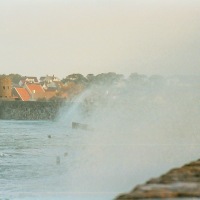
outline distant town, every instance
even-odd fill
[[[161,87],[165,85],[182,86],[190,86],[199,85],[199,77],[189,77],[174,76],[166,78],[159,75],[154,75],[149,77],[135,73],[130,74],[126,79],[123,74],[117,74],[112,72],[95,75],[93,74],[88,74],[86,77],[81,74],[71,74],[67,76],[61,80],[56,75],[50,75],[42,76],[38,79],[37,77],[31,76],[22,76],[18,74],[0,75],[0,100],[23,101],[56,101],[71,100],[82,92],[86,89],[94,85],[105,85],[104,90],[111,85],[114,86],[113,95],[123,95],[124,88],[131,87],[138,87],[142,88],[147,87]],[[97,98],[102,92],[99,88],[96,92]]]
[[[31,76],[22,76],[18,74],[11,74],[7,75],[0,75],[0,99],[7,100],[31,101],[52,101],[65,100],[69,100],[78,94],[83,91],[85,84],[79,79],[83,76],[75,74],[70,76],[66,79],[61,80],[57,77],[53,75],[51,76],[49,75],[43,76],[38,79],[37,77]]]

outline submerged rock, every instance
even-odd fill
[[[150,199],[171,198],[178,198],[191,197],[189,198],[196,197],[200,197],[200,160],[197,160],[197,161],[187,164],[179,168],[173,169],[168,172],[165,174],[157,178],[152,179],[148,181],[144,184],[136,186],[130,193],[124,194],[121,195],[116,198],[116,200],[141,199]]]
[[[72,129],[78,129],[90,131],[94,131],[93,130],[90,126],[89,128],[89,125],[75,122],[72,122]]]

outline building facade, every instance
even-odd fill
[[[3,76],[5,77],[0,77],[0,99],[11,99],[12,97],[12,83],[11,79],[7,76]]]

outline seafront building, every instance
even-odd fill
[[[13,89],[13,93],[17,100],[28,101],[49,100],[54,97],[57,97],[57,92],[55,89],[54,91],[50,90],[49,89],[48,87],[44,88],[42,84],[43,84],[43,82],[39,82],[37,78],[38,77],[29,77],[25,76],[20,80],[19,85],[21,87],[14,87]]]
[[[26,76],[22,77],[18,84],[12,84],[11,78],[8,76],[4,76],[0,77],[0,100],[5,100],[32,101],[45,101],[58,100],[62,100],[66,99],[70,97],[66,88],[63,84],[60,79],[54,76],[48,76],[48,75],[45,77],[41,77],[39,82],[37,78],[37,77],[30,76]]]
[[[12,99],[12,82],[10,78],[6,76],[4,76],[0,78],[0,98],[6,100]]]

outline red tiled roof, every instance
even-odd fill
[[[45,92],[41,85],[37,84],[26,84],[26,85],[30,92],[35,93],[44,93]]]
[[[22,101],[28,101],[30,98],[30,96],[28,92],[25,88],[15,88],[16,91],[20,97]]]

